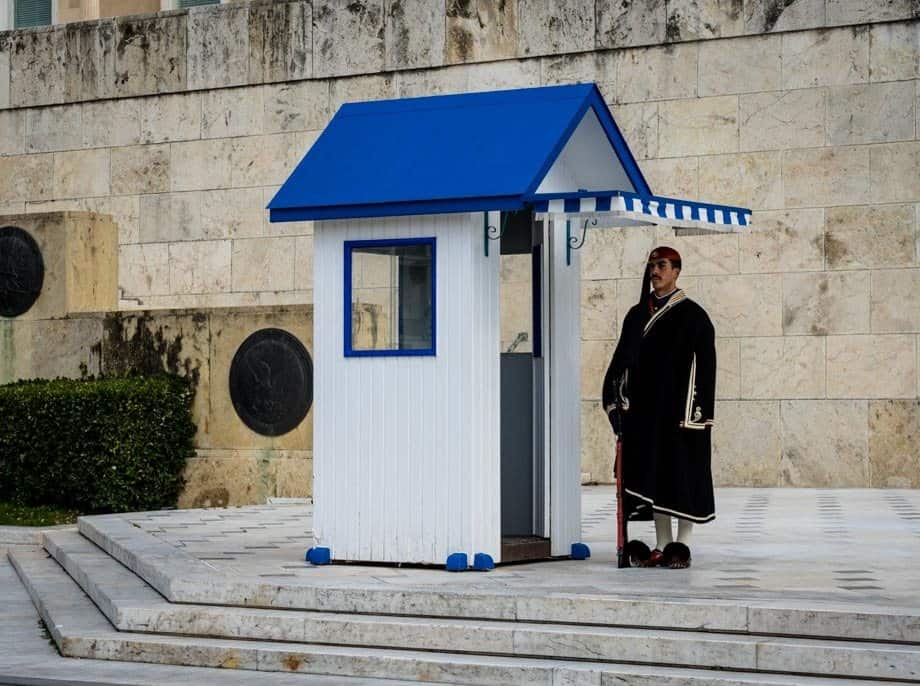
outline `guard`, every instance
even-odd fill
[[[678,251],[662,245],[651,252],[645,271],[639,302],[629,310],[623,323],[619,342],[605,376],[602,396],[604,406],[621,446],[618,486],[622,493],[621,507],[626,520],[655,520],[657,542],[654,551],[640,541],[629,541],[624,552],[632,566],[690,567],[691,558],[689,543],[693,524],[709,522],[715,517],[711,465],[711,428],[713,424],[716,363],[713,326],[705,311],[676,286],[682,263]],[[670,518],[678,518],[678,537],[674,542]]]

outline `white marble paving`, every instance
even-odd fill
[[[250,579],[287,586],[356,586],[371,589],[424,588],[429,590],[494,592],[536,590],[671,597],[834,602],[920,609],[915,570],[920,557],[920,491],[853,489],[717,489],[717,520],[694,529],[693,566],[690,570],[644,569],[615,569],[615,495],[613,487],[596,486],[583,488],[583,537],[593,550],[590,561],[565,560],[502,566],[486,574],[449,574],[437,568],[337,564],[318,568],[303,562],[304,551],[312,544],[311,505],[279,505],[203,510],[185,510],[119,515],[127,524],[126,531],[144,532],[233,579]],[[630,525],[630,536],[654,543],[653,525],[645,522]]]

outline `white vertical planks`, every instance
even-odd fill
[[[335,559],[442,564],[452,552],[484,552],[500,559],[500,480],[498,266],[497,243],[489,258],[484,257],[482,214],[452,214],[317,222],[314,235],[315,369],[314,448],[314,529],[318,545],[329,546]],[[344,357],[344,240],[436,237],[436,357]]]
[[[566,265],[566,222],[552,221],[549,232],[550,254],[550,350],[550,520],[551,554],[557,557],[570,554],[571,544],[581,539],[580,475],[581,467],[580,386],[581,382],[580,365],[581,336],[580,313],[581,266],[579,252],[571,251],[571,265]]]
[[[480,286],[475,329],[474,369],[478,376],[476,384],[481,396],[471,398],[480,424],[475,429],[479,432],[477,470],[476,479],[481,492],[474,501],[482,514],[475,519],[478,528],[475,534],[478,539],[486,542],[481,551],[490,554],[496,562],[500,562],[501,542],[501,454],[500,445],[501,423],[500,354],[501,348],[500,305],[500,241],[490,241],[488,260],[484,258],[484,229],[481,215],[475,213],[472,218],[471,260],[476,281]],[[488,214],[489,225],[500,226],[500,213],[492,212]]]

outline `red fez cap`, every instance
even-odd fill
[[[679,268],[681,267],[681,255],[674,249],[667,246],[658,246],[649,254],[649,262],[653,262],[658,260],[665,259],[669,260],[674,267]]]

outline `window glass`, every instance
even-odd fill
[[[501,254],[501,266],[500,297],[501,351],[507,353],[532,353],[534,336],[533,325],[533,259],[531,254]]]
[[[350,280],[348,285],[351,328],[350,341],[346,341],[346,354],[434,354],[435,325],[434,308],[434,239],[413,239],[404,241],[367,241],[347,243],[350,268]]]
[[[14,5],[14,28],[19,28],[49,25],[52,23],[52,4],[51,0],[15,0]]]

